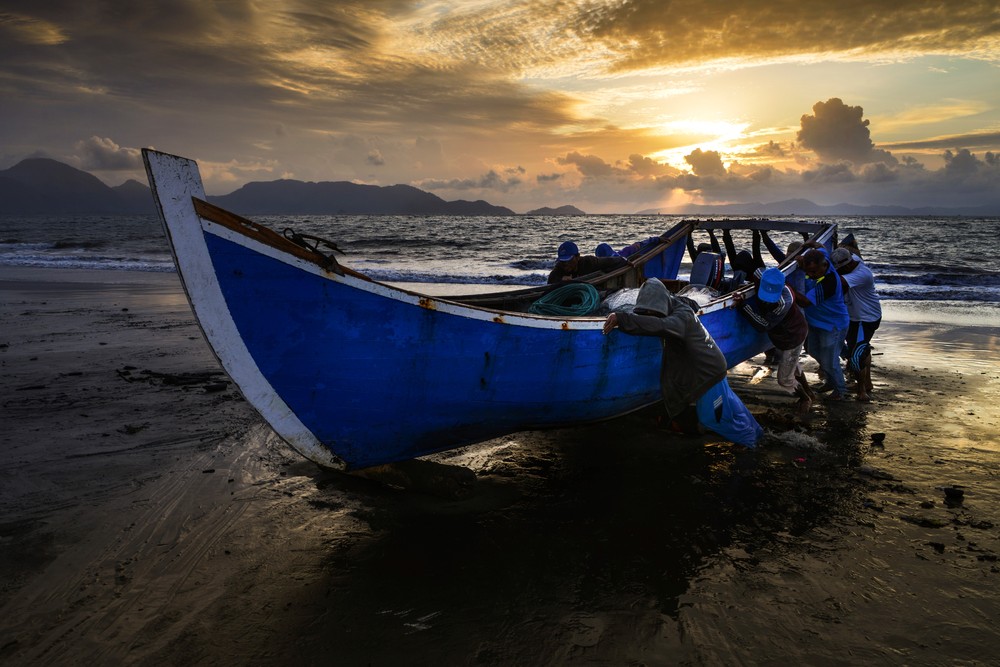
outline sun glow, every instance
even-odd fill
[[[691,167],[683,158],[699,147],[703,151],[715,151],[723,155],[731,152],[736,144],[746,141],[746,131],[750,123],[721,120],[694,120],[688,119],[668,121],[659,125],[657,133],[663,136],[681,140],[685,144],[651,153],[648,157],[679,169],[687,170]]]

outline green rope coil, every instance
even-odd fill
[[[595,287],[587,283],[572,283],[553,290],[531,304],[529,311],[535,314],[554,316],[583,316],[589,314],[598,308],[600,304],[600,295]]]

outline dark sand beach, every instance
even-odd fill
[[[376,480],[320,470],[282,443],[229,384],[198,329],[174,274],[26,269],[0,268],[0,367],[4,376],[0,396],[0,662],[6,665],[154,664],[316,665],[988,665],[1000,649],[1000,336],[995,323],[886,304],[886,318],[875,339],[874,402],[819,404],[806,418],[796,418],[757,358],[732,370],[731,382],[770,433],[762,448],[749,452],[707,436],[678,436],[658,426],[656,409],[599,425],[512,435],[432,458],[433,462]]]

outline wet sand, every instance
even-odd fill
[[[655,409],[596,426],[516,434],[433,458],[432,478],[408,487],[320,470],[288,449],[238,396],[203,340],[174,275],[2,268],[0,416],[0,662],[11,665],[138,664],[536,665],[996,664],[1000,614],[1000,339],[995,322],[888,304],[886,320],[876,336],[873,403],[820,404],[805,418],[796,417],[757,358],[731,371],[731,382],[770,433],[760,450],[746,451],[713,438],[676,435],[659,426]],[[450,473],[452,464],[474,471],[474,480]]]

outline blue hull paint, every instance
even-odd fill
[[[280,397],[315,435],[351,468],[403,460],[521,430],[603,420],[655,403],[659,398],[660,340],[616,333],[605,337],[598,329],[570,330],[530,327],[464,317],[375,294],[300,269],[208,233],[206,241],[227,306],[252,359]],[[726,309],[702,319],[733,365],[765,349],[767,341],[732,310]]]

